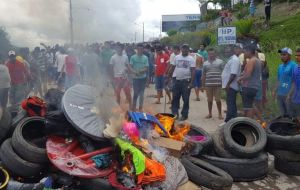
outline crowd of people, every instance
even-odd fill
[[[95,44],[83,46],[65,47],[57,45],[52,48],[42,44],[42,48],[36,47],[31,53],[28,48],[23,48],[17,51],[9,50],[7,60],[2,57],[0,67],[0,98],[2,107],[6,107],[8,103],[12,105],[19,104],[30,92],[43,98],[49,96],[49,86],[56,84],[57,88],[61,93],[76,84],[81,83],[96,86],[111,86],[114,90],[117,103],[121,104],[121,92],[123,91],[130,110],[143,112],[145,89],[153,82],[157,91],[155,104],[161,104],[161,99],[165,94],[168,98],[167,104],[171,104],[171,113],[183,121],[188,119],[191,91],[194,87],[196,97],[195,101],[200,101],[200,92],[206,91],[208,111],[207,120],[213,117],[212,109],[214,99],[217,106],[219,120],[223,120],[223,114],[221,96],[223,89],[225,93],[227,108],[225,122],[238,116],[237,101],[237,95],[241,94],[243,107],[245,116],[262,120],[262,116],[267,100],[267,96],[269,72],[266,59],[259,46],[250,45],[245,47],[241,44],[229,45],[225,47],[222,53],[218,50],[211,48],[207,50],[203,44],[196,50],[191,49],[188,44],[184,44],[180,47],[175,45],[171,48],[158,44],[127,44],[107,42],[103,44]],[[300,117],[300,75],[299,68],[292,59],[292,49],[284,48],[278,51],[283,63],[279,66],[276,87],[272,94],[276,97],[282,116]],[[296,52],[296,61],[300,64],[300,51],[299,48]],[[180,115],[179,113],[181,98],[183,103]]]

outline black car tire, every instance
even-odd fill
[[[31,162],[36,163],[44,163],[48,162],[48,159],[45,146],[46,146],[46,140],[45,138],[44,143],[38,143],[34,144],[34,139],[33,141],[32,134],[36,138],[40,138],[44,136],[43,132],[41,131],[45,130],[45,129],[44,122],[45,124],[45,119],[41,117],[30,117],[23,119],[18,125],[13,134],[12,139],[12,145],[17,154],[24,159]]]
[[[25,118],[29,116],[28,115],[26,111],[22,109],[22,111],[21,109],[18,113],[12,120],[11,129],[10,127],[9,133],[12,135],[14,131],[19,123],[21,121]]]
[[[246,182],[258,180],[262,179],[267,175],[268,171],[268,155],[265,153],[260,153],[257,158],[248,159],[244,159],[232,158],[234,159],[226,158],[222,158],[214,156],[206,155],[204,155],[200,158],[207,162],[215,166],[220,168],[229,174],[233,179],[233,181],[238,182]]]
[[[263,151],[266,145],[267,141],[267,136],[265,130],[261,126],[261,125],[254,120],[249,118],[243,117],[239,117],[231,120],[222,127],[224,143],[226,149],[234,155],[240,158],[252,158],[256,157],[259,153]]]
[[[214,149],[215,153],[219,156],[225,158],[234,158],[235,156],[233,155],[225,149],[223,142],[223,138],[221,134],[220,135],[220,130],[217,130],[212,136]]]
[[[0,120],[0,143],[4,141],[6,137],[6,136],[8,133],[11,126],[11,121],[12,121],[10,113],[9,114],[8,110],[4,109],[3,111],[2,109],[2,116]]]
[[[200,127],[196,125],[192,124],[191,123],[191,128],[187,135],[193,136],[194,135],[198,136],[201,135],[205,137],[206,139],[205,141],[197,142],[192,141],[190,142],[196,145],[195,150],[197,150],[197,153],[196,151],[195,155],[204,153],[210,151],[212,147],[213,143],[212,138],[210,134]],[[183,123],[182,123],[178,125],[183,125]],[[187,142],[189,142],[188,139]]]
[[[0,151],[0,158],[2,162],[3,165],[10,171],[14,174],[21,177],[32,177],[37,175],[44,169],[43,165],[39,164],[33,163],[26,161],[17,155],[12,148],[11,139],[7,139],[1,146]]]
[[[287,175],[300,176],[300,162],[294,162],[280,159],[276,157],[275,158],[274,165],[275,169]]]
[[[221,169],[214,166],[205,161],[195,158],[194,157],[184,156],[181,161],[185,168],[187,172],[189,179],[196,184],[202,186],[215,190],[231,189],[231,188],[233,181],[232,177],[227,173]]]
[[[281,150],[286,150],[291,151],[296,153],[300,153],[300,135],[299,131],[300,127],[295,124],[292,120],[284,118],[280,119],[277,119],[272,121],[268,126],[266,130],[267,132],[267,136],[268,140],[267,145],[267,150],[274,150],[272,149]],[[293,136],[292,132],[287,133],[287,131],[294,131],[295,134]]]
[[[300,162],[300,154],[295,153],[291,151],[282,150],[278,150],[272,149],[274,150],[267,151],[271,154],[275,156],[273,157],[279,158],[277,159],[284,160],[294,162]]]

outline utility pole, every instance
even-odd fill
[[[137,32],[135,32],[135,44],[137,41]]]
[[[70,0],[70,4],[69,2],[70,6],[70,38],[71,44],[73,47],[74,43],[74,36],[73,25],[73,21],[72,6],[72,0]]]
[[[145,34],[144,21],[143,24],[143,44],[145,41]]]

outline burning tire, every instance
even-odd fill
[[[270,123],[268,127],[267,128],[267,134],[268,140],[267,145],[267,149],[271,151],[272,150],[286,150],[291,151],[296,153],[300,153],[300,127],[290,120],[285,118],[279,118],[281,119],[276,119]]]
[[[252,158],[256,157],[259,153],[263,151],[266,145],[267,141],[267,136],[265,131],[255,120],[248,118],[243,117],[239,117],[231,120],[223,126],[221,130],[223,134],[224,143],[225,147],[229,152],[238,157],[243,158]]]
[[[205,161],[196,158],[190,157],[185,157],[187,156],[183,157],[181,161],[185,168],[187,172],[189,179],[196,184],[202,186],[215,190],[228,189],[230,189],[232,185],[233,180],[231,176],[227,173],[221,169],[216,167]]]
[[[0,158],[2,162],[3,165],[10,171],[14,174],[15,174],[21,177],[30,177],[38,175],[42,170],[44,168],[43,165],[39,164],[33,163],[26,161],[17,155],[12,148],[11,139],[7,139],[1,146],[0,151]]]
[[[212,148],[213,142],[211,135],[208,133],[203,129],[202,128],[192,124],[191,127],[191,128],[187,135],[192,136],[204,136],[205,138],[205,140],[203,141],[191,141],[195,146],[195,150],[197,150],[197,154],[208,152]]]
[[[45,130],[45,119],[40,117],[30,117],[22,120],[18,125],[13,134],[12,139],[12,145],[17,154],[24,159],[31,162],[36,163],[44,163],[48,162],[48,158],[47,156],[45,147],[46,147],[46,138],[42,138],[46,135],[42,132]],[[43,140],[45,141],[41,140],[36,141],[36,139],[45,139]]]
[[[207,162],[215,166],[220,168],[229,174],[233,179],[233,181],[238,182],[246,182],[258,180],[262,179],[267,175],[268,171],[268,155],[265,153],[261,153],[258,157],[250,159],[227,158],[222,158],[214,156],[206,155],[204,155],[200,158]]]

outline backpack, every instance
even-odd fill
[[[23,109],[27,112],[30,117],[35,116],[37,116],[44,117],[46,113],[47,108],[46,107],[46,102],[40,98],[35,96],[32,96],[22,101],[21,105]]]

